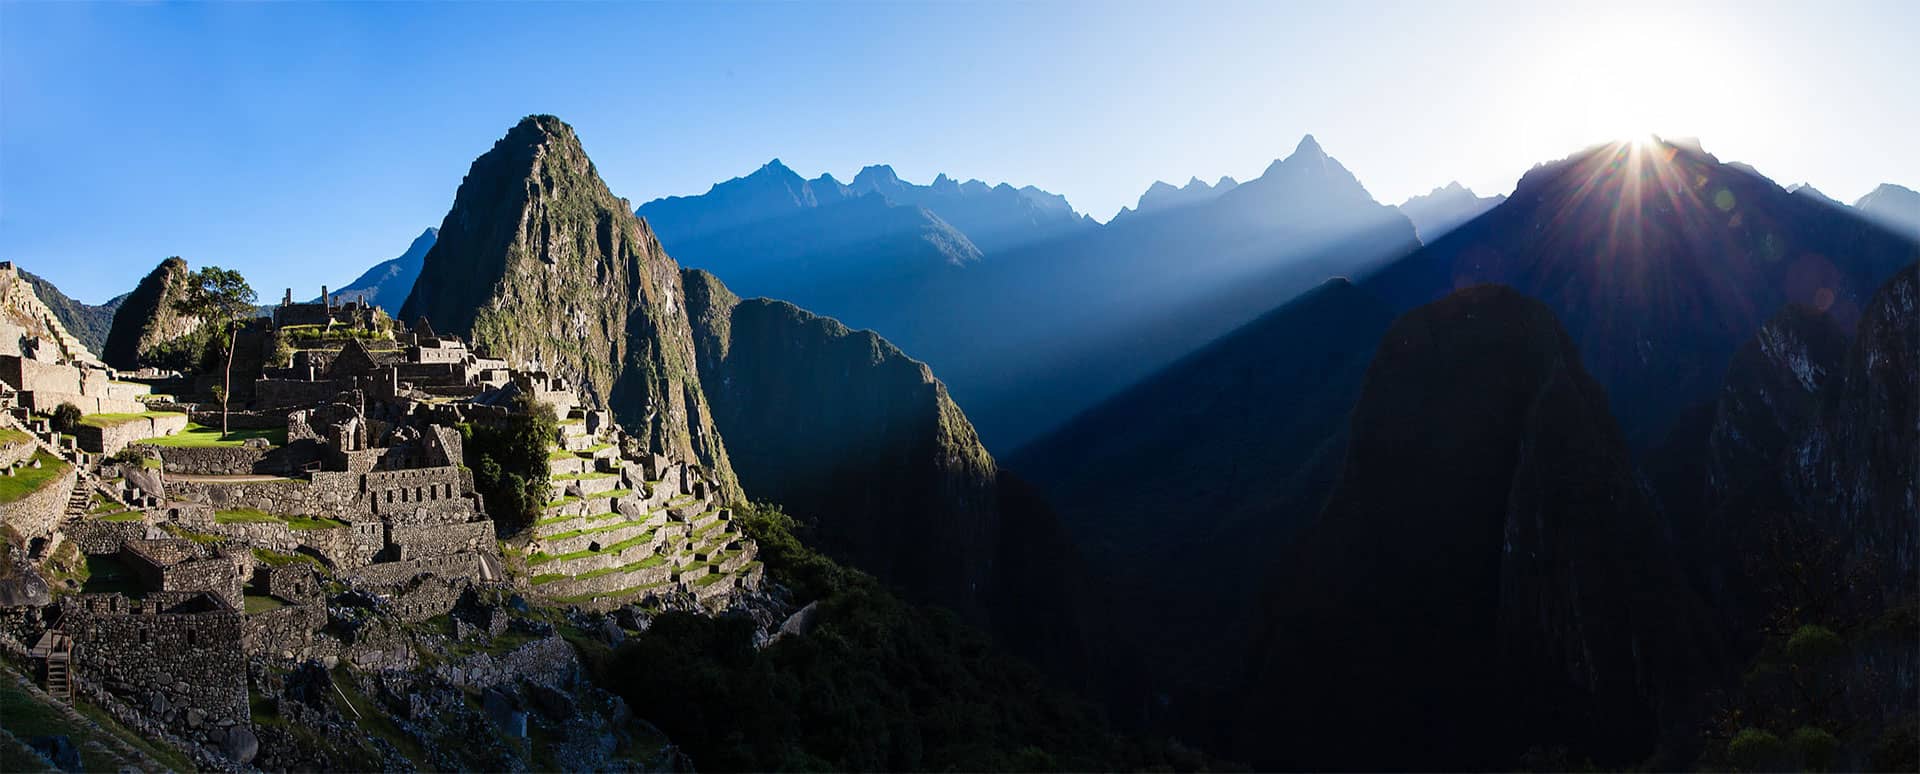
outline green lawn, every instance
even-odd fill
[[[569,560],[608,553],[616,553],[636,545],[651,541],[654,536],[654,531],[650,530],[637,536],[603,547],[600,551],[584,550],[576,551],[558,555],[549,555],[542,553],[536,553],[529,557],[527,564],[533,566],[555,561]]]
[[[215,522],[219,524],[250,523],[282,523],[283,519],[256,509],[244,508],[240,509],[216,510],[215,515]]]
[[[102,413],[85,415],[78,421],[82,425],[104,429],[114,427],[134,421],[161,417],[184,416],[178,412],[158,412],[151,411],[136,413]]]
[[[82,580],[81,592],[86,593],[101,593],[116,592],[138,597],[144,595],[145,588],[131,569],[115,557],[108,555],[89,555],[84,558],[85,576]]]
[[[242,447],[247,439],[264,438],[275,446],[284,446],[286,442],[286,432],[285,428],[233,430],[223,437],[218,429],[190,423],[185,429],[173,435],[156,437],[137,442],[148,445],[175,448]]]
[[[16,502],[38,491],[50,482],[64,474],[69,466],[43,449],[36,452],[33,459],[40,461],[41,467],[37,469],[28,465],[17,469],[12,476],[0,475],[0,504]]]
[[[304,517],[300,516],[285,517],[285,521],[291,529],[298,531],[337,528],[347,526],[346,522],[329,518]]]
[[[30,441],[31,437],[26,433],[22,431],[10,428],[0,428],[0,446],[22,443]]]
[[[126,522],[135,522],[142,521],[144,517],[142,512],[129,510],[100,516],[99,515],[98,520],[104,522],[113,522],[117,523]]]
[[[246,614],[258,614],[285,607],[285,603],[276,598],[270,596],[244,595],[244,610]]]

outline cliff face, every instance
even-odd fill
[[[687,303],[698,341],[699,371],[742,483],[752,497],[776,502],[814,526],[809,540],[839,559],[992,628],[1023,654],[1045,663],[1078,637],[1062,593],[1073,555],[1045,506],[1000,472],[967,419],[926,365],[914,360],[871,331],[855,331],[781,301],[739,298],[706,271],[686,271]],[[1031,561],[1038,553],[1054,557],[1055,563]]]
[[[65,320],[45,298],[51,286],[9,264],[0,265],[0,355],[29,355],[25,346],[30,339],[37,339],[55,351],[33,351],[32,356],[63,362],[99,363],[86,342],[71,332]],[[72,300],[51,290],[59,300],[72,305]]]
[[[170,256],[150,272],[124,300],[116,311],[103,348],[102,358],[108,365],[118,369],[131,370],[150,364],[150,359],[159,348],[198,329],[200,322],[197,318],[185,317],[176,312],[174,304],[184,296],[189,269],[185,260]]]
[[[654,235],[601,180],[571,127],[550,115],[525,118],[471,165],[400,315],[404,321],[426,316],[435,328],[467,335],[477,346],[517,364],[537,363],[548,371],[574,379],[589,402],[611,408],[622,423],[657,452],[698,461],[710,468],[734,497],[739,488],[701,389],[677,263],[665,254]]]
[[[1528,750],[1557,748],[1604,765],[1641,761],[1654,749],[1663,713],[1679,705],[1714,667],[1712,636],[1691,619],[1698,614],[1664,532],[1640,487],[1603,392],[1582,367],[1572,341],[1544,305],[1499,286],[1466,289],[1401,317],[1385,335],[1354,410],[1346,465],[1318,521],[1281,558],[1234,745],[1257,767],[1488,769],[1519,765]],[[1294,741],[1272,745],[1273,729],[1286,729]]]

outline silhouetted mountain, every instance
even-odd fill
[[[1786,303],[1803,303],[1828,311],[1842,326],[1851,326],[1868,296],[1891,272],[1920,256],[1920,246],[1839,208],[1789,193],[1749,169],[1681,145],[1601,146],[1528,172],[1508,201],[1362,283],[1398,309],[1441,297],[1455,288],[1485,282],[1506,284],[1547,303],[1567,327],[1592,374],[1605,386],[1622,429],[1637,447],[1662,437],[1685,408],[1706,401],[1719,387],[1735,349]]]
[[[687,307],[694,324],[702,380],[733,463],[752,497],[779,503],[814,528],[807,535],[821,550],[995,630],[1017,651],[1057,669],[1081,670],[1084,650],[1073,609],[1073,551],[1050,512],[1035,498],[1020,495],[979,441],[967,419],[929,369],[872,332],[854,330],[781,301],[738,298],[708,272],[686,270]]]
[[[1480,197],[1456,181],[1424,195],[1414,196],[1398,206],[1413,224],[1422,242],[1431,242],[1497,205],[1507,198],[1503,195]]]
[[[1786,186],[1785,190],[1794,194],[1807,197],[1815,201],[1832,206],[1845,206],[1844,204],[1830,197],[1807,183],[1797,183]]]
[[[1338,473],[1345,451],[1347,417],[1374,348],[1393,318],[1383,305],[1344,279],[1332,279],[1103,402],[1008,458],[1008,465],[1040,485],[1086,556],[1108,609],[1093,618],[1106,622],[1104,691],[1123,720],[1165,726],[1185,738],[1205,738],[1209,705],[1231,689],[1246,661],[1260,585],[1270,571],[1269,559],[1312,521]],[[1172,584],[1168,568],[1203,568]],[[1149,718],[1134,715],[1149,703],[1157,707]]]
[[[32,286],[37,296],[54,314],[63,326],[91,352],[102,352],[113,322],[114,313],[130,294],[124,293],[98,305],[90,305],[68,297],[50,282],[30,272],[21,269],[20,276]]]
[[[1317,522],[1269,564],[1278,570],[1241,708],[1232,720],[1234,750],[1257,768],[1494,769],[1523,765],[1529,753],[1560,749],[1571,759],[1613,766],[1642,762],[1656,748],[1663,713],[1691,698],[1694,684],[1712,675],[1716,651],[1654,511],[1646,499],[1601,387],[1583,370],[1575,344],[1547,307],[1506,287],[1464,289],[1400,317],[1385,334],[1351,418],[1351,439],[1338,483]]]
[[[438,229],[429,227],[414,240],[402,255],[375,265],[347,285],[330,291],[339,302],[360,300],[371,303],[393,313],[398,312],[410,293],[420,273],[426,255],[436,241]]]
[[[1868,218],[1920,241],[1920,193],[1896,184],[1882,184],[1855,202],[1854,207]]]
[[[699,382],[692,331],[684,307],[680,270],[643,223],[606,188],[572,128],[553,116],[528,116],[476,160],[460,186],[399,318],[410,322],[426,316],[435,330],[458,333],[493,355],[517,364],[535,363],[574,382],[587,401],[612,409],[625,427],[653,451],[703,463],[736,495],[738,486]]]

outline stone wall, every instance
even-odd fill
[[[479,653],[455,663],[440,665],[434,669],[437,676],[458,687],[486,688],[522,680],[538,685],[556,687],[568,684],[578,675],[580,667],[577,654],[569,643],[556,634],[529,643],[501,657]]]
[[[109,522],[88,519],[80,521],[64,529],[64,535],[85,555],[111,555],[119,552],[127,539],[145,537],[147,526],[143,521],[129,522]]]
[[[492,521],[476,521],[456,524],[430,525],[394,525],[390,527],[388,541],[399,548],[398,558],[403,560],[439,556],[460,552],[482,550],[494,546],[495,538]]]
[[[395,588],[387,599],[391,613],[403,621],[410,623],[423,621],[450,613],[470,584],[465,578],[449,578],[436,575],[421,575]]]
[[[307,406],[328,401],[353,386],[351,380],[336,380],[314,381],[260,378],[254,381],[254,406],[264,409],[285,408]]]
[[[114,424],[108,427],[100,427],[84,424],[77,427],[74,432],[81,449],[91,452],[109,455],[114,454],[135,442],[151,438],[170,435],[184,430],[188,423],[188,415],[172,413],[156,413]]]
[[[464,496],[473,490],[470,472],[453,466],[399,470],[377,470],[366,473],[363,487],[369,498],[369,511],[399,523],[443,523],[469,520],[474,512],[474,501]]]
[[[312,604],[308,605],[293,605],[246,616],[244,623],[243,646],[247,653],[264,655],[290,660],[316,657],[315,645],[325,639],[314,637],[327,623],[327,614],[323,605]],[[329,650],[337,651],[337,643],[329,643]]]
[[[303,479],[282,479],[248,482],[210,482],[167,480],[166,495],[173,499],[208,505],[218,509],[252,508],[274,514],[342,518],[357,514],[354,507],[358,485],[347,474],[315,473],[311,481]]]
[[[65,598],[62,609],[62,628],[75,636],[74,660],[81,678],[97,683],[170,727],[189,733],[250,722],[241,614],[208,594],[156,592],[137,602],[117,594],[84,594]]]
[[[0,469],[4,469],[31,458],[38,447],[31,439],[22,439],[14,442],[0,442]],[[1,423],[0,428],[12,429]]]
[[[50,534],[64,513],[74,489],[78,475],[76,470],[64,463],[46,463],[61,465],[65,470],[42,484],[41,488],[19,500],[0,506],[0,520],[20,534],[24,538],[30,540]]]
[[[371,564],[353,570],[344,575],[359,583],[380,587],[393,587],[404,583],[421,574],[436,574],[445,577],[460,577],[481,579],[486,575],[481,554],[477,552],[464,552],[432,557]]]

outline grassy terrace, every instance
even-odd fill
[[[609,519],[620,518],[621,514],[617,512],[607,512],[603,513],[584,516],[559,516],[540,519],[534,522],[534,526],[545,526],[583,518],[588,521],[601,521]],[[644,517],[635,521],[645,521]]]
[[[117,523],[128,522],[137,522],[142,521],[144,517],[142,513],[138,511],[129,510],[99,516],[97,520],[103,522]]]
[[[554,555],[535,553],[527,559],[528,566],[536,566],[552,562],[584,558],[602,554],[615,553],[652,541],[656,531],[650,530],[639,535],[604,547],[600,551],[583,550]]]
[[[666,564],[668,558],[659,554],[655,554],[641,560],[624,565],[599,569],[573,576],[558,573],[537,575],[532,580],[533,585],[541,585],[570,578],[584,580],[617,573],[629,573]]]
[[[146,445],[175,448],[239,447],[244,445],[245,441],[252,438],[264,438],[275,446],[284,446],[286,442],[286,430],[282,428],[268,429],[234,430],[223,436],[218,429],[190,423],[185,430],[173,435],[157,437],[137,442]]]
[[[609,472],[596,472],[554,475],[550,479],[558,481],[587,480],[594,480],[614,478],[618,478],[620,474]]]
[[[20,443],[28,442],[32,439],[27,433],[11,428],[0,428],[0,446],[5,446]]]
[[[68,465],[43,449],[37,452],[32,459],[39,461],[41,466],[36,469],[30,465],[19,468],[12,476],[0,476],[0,504],[16,502],[36,492],[66,472]]]
[[[625,488],[620,488],[598,493],[590,496],[595,499],[608,498],[622,498],[634,494],[634,490]]]
[[[346,522],[325,518],[315,518],[299,516],[279,516],[255,509],[235,509],[219,510],[215,512],[215,523],[222,524],[271,523],[284,524],[294,530],[309,530],[333,528],[346,526]]]
[[[258,561],[269,566],[276,567],[284,566],[298,562],[304,562],[318,567],[322,567],[320,560],[305,554],[289,554],[267,549],[255,548],[251,552]]]
[[[550,453],[548,457],[549,461],[558,461],[576,458],[577,455],[573,452],[562,449],[558,449]]]
[[[281,608],[287,605],[278,599],[269,596],[251,595],[244,595],[244,612],[248,615],[262,613]]]
[[[151,411],[138,413],[102,413],[85,415],[78,421],[82,425],[104,429],[110,428],[136,421],[162,417],[184,416],[178,412],[156,412]]]
[[[638,521],[622,521],[618,523],[582,529],[572,530],[548,536],[547,540],[557,540],[575,537],[583,535],[602,533],[626,528],[638,525]]]
[[[709,586],[731,576],[715,572],[698,578],[691,583],[695,586]]]
[[[555,598],[555,602],[562,604],[581,604],[600,598],[613,598],[631,596],[666,585],[667,582],[663,581],[618,590],[604,593],[591,593],[572,596]]]
[[[545,504],[545,509],[552,509],[561,507],[579,501],[579,498],[572,496],[565,496]]]

